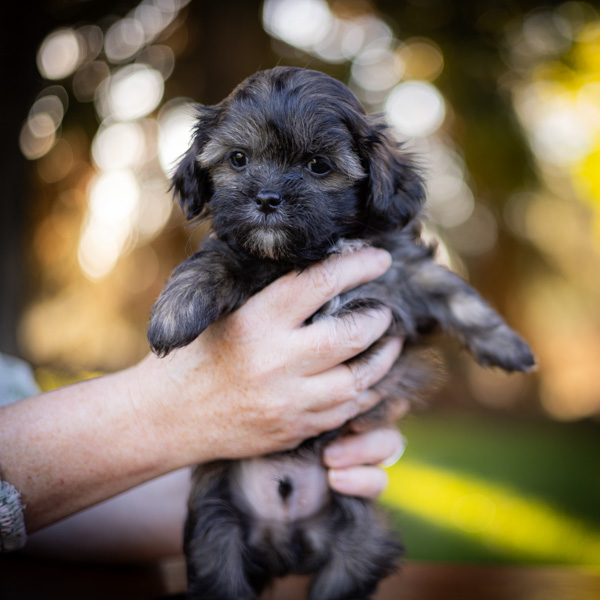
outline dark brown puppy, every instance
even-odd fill
[[[335,253],[366,243],[386,249],[393,255],[393,265],[383,277],[330,301],[314,318],[331,318],[384,305],[392,310],[394,321],[391,332],[407,339],[405,350],[388,376],[379,385],[386,399],[365,418],[370,423],[386,422],[389,407],[400,399],[416,399],[430,374],[413,348],[422,343],[424,336],[438,328],[459,339],[480,364],[522,371],[532,369],[535,361],[526,343],[458,276],[432,261],[434,249],[421,240],[418,216],[426,195],[420,175],[379,117],[367,116],[359,102],[343,84],[319,72],[295,68],[280,67],[252,75],[217,106],[200,107],[193,142],[174,175],[173,187],[187,218],[210,219],[212,232],[199,251],[176,268],[153,309],[148,333],[151,346],[159,356],[191,342],[216,319],[231,311],[276,278],[293,269],[300,269]],[[368,599],[380,579],[394,568],[402,549],[380,520],[370,501],[340,496],[328,489],[321,459],[322,446],[337,432],[308,441],[294,451],[248,460],[223,462],[197,467],[185,535],[190,599],[253,600],[272,579],[289,573],[314,573],[310,594],[313,600]]]

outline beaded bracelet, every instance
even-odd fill
[[[7,482],[0,480],[0,553],[4,553],[14,551],[20,549],[25,545],[26,539],[26,533],[23,512],[23,507],[20,500],[20,494],[14,486]]]

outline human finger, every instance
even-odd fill
[[[394,401],[389,403],[387,407],[387,417],[390,422],[394,422],[398,421],[408,413],[411,405],[409,399],[395,399]]]
[[[388,331],[392,321],[391,311],[386,307],[353,313],[339,317],[326,317],[306,327],[296,330],[291,334],[298,351],[305,357],[303,361],[298,363],[302,375],[313,375],[324,372],[361,354],[366,350],[370,348]],[[360,373],[360,365],[356,364],[356,372]],[[373,356],[380,350],[374,348]]]
[[[346,402],[359,399],[360,394],[372,387],[386,375],[399,356],[403,342],[398,338],[389,338],[381,342],[376,351],[358,360],[347,363],[340,364],[324,372],[315,375],[305,380],[309,391],[308,396],[313,401],[305,407],[308,411],[321,411]]]
[[[336,429],[343,425],[352,419],[376,406],[381,400],[381,394],[374,390],[367,390],[345,401],[341,402],[336,397],[330,401],[328,406],[322,405],[306,413],[307,431],[310,431],[309,438],[325,431],[331,431]]]
[[[247,306],[252,308],[262,317],[269,315],[291,328],[300,326],[321,307],[334,297],[361,284],[371,281],[382,275],[391,265],[391,257],[387,251],[370,247],[345,255],[334,255],[322,262],[311,266],[300,273],[291,272],[279,278],[249,300]]]
[[[343,468],[361,465],[389,464],[397,461],[404,451],[406,444],[404,437],[394,428],[387,427],[372,430],[359,434],[350,434],[337,439],[326,447],[323,458],[326,466],[333,468]]]
[[[386,422],[393,423],[398,421],[408,413],[411,407],[410,401],[404,398],[395,398],[391,401],[386,402],[385,413]],[[359,419],[352,421],[349,425],[349,429],[352,433],[359,434],[372,429],[372,423],[369,423],[368,419]]]
[[[388,476],[386,472],[379,467],[373,466],[359,466],[337,469],[329,469],[328,474],[328,482],[331,488],[338,492],[346,495],[363,497],[373,499],[377,498],[384,490],[388,483]]]

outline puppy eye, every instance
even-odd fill
[[[319,156],[313,158],[306,164],[306,168],[312,173],[318,175],[324,175],[330,172],[331,168],[327,161]]]
[[[240,169],[244,167],[248,164],[248,160],[247,156],[243,153],[239,151],[235,151],[230,155],[229,159],[232,166],[236,169]]]

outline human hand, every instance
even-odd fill
[[[386,309],[339,318],[323,318],[308,326],[303,323],[330,299],[343,292],[380,276],[390,265],[390,256],[371,247],[345,256],[335,256],[302,272],[285,275],[251,298],[238,310],[213,324],[191,344],[161,359],[151,355],[140,366],[138,411],[148,411],[165,453],[172,452],[172,468],[222,458],[239,458],[292,448],[305,439],[337,427],[375,405],[381,398],[370,388],[385,375],[400,353],[402,342],[394,337],[386,340],[381,349],[367,360],[348,364],[344,363],[370,346],[390,327],[391,313]]]
[[[334,490],[347,495],[364,497],[374,499],[382,493],[388,482],[388,476],[382,467],[392,465],[399,459],[403,452],[406,444],[405,440],[397,429],[388,427],[355,434],[350,434],[337,439],[326,448],[324,454],[325,465],[329,468],[328,473],[329,484]]]

